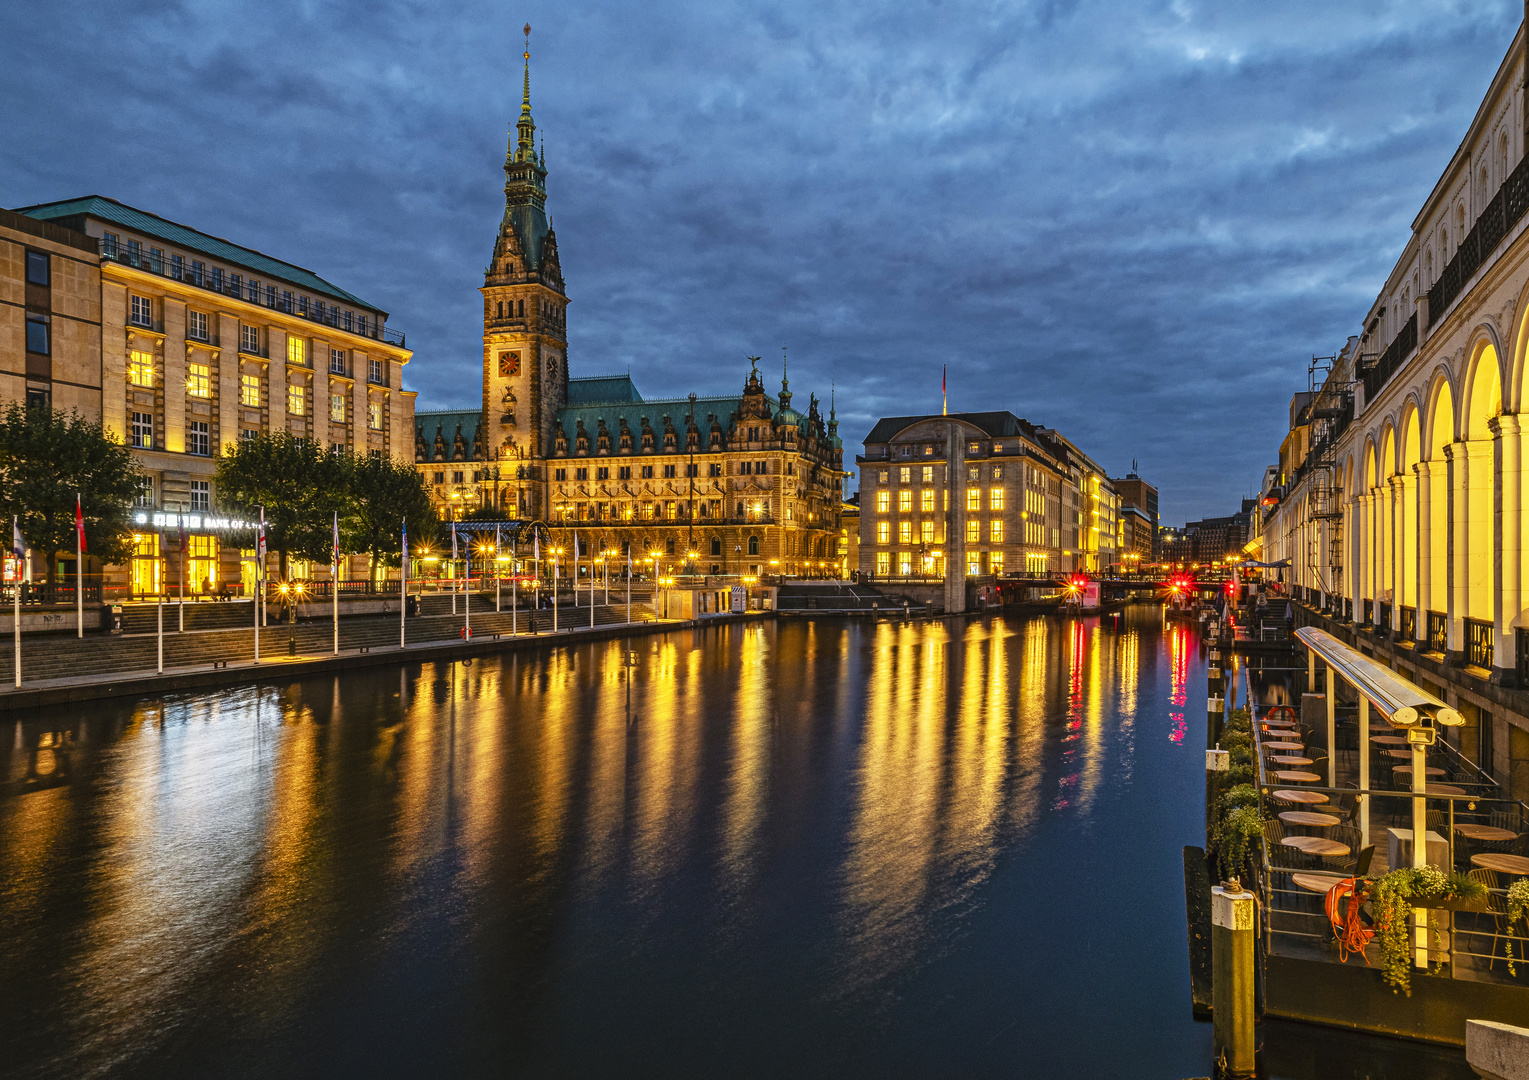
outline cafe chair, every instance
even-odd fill
[[[1500,891],[1498,876],[1495,871],[1483,868],[1475,868],[1468,871],[1468,878],[1481,884],[1487,889],[1487,913],[1476,913],[1477,920],[1491,919],[1493,927],[1489,966],[1489,970],[1495,968],[1499,939],[1503,938],[1507,913],[1506,894]]]

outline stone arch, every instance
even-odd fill
[[[1460,383],[1461,391],[1458,413],[1459,420],[1457,428],[1463,441],[1477,441],[1492,438],[1487,421],[1501,413],[1503,404],[1502,389],[1503,383],[1501,358],[1504,354],[1491,327],[1480,326],[1473,335],[1470,360],[1465,367],[1465,376]]]
[[[1525,373],[1529,363],[1529,282],[1520,293],[1512,310],[1517,313],[1516,319],[1511,323],[1512,339],[1508,353],[1507,375],[1503,383],[1504,393],[1503,412],[1522,412],[1525,398]]]
[[[1456,434],[1455,405],[1456,394],[1450,370],[1442,364],[1434,370],[1424,394],[1421,452],[1423,460],[1436,461],[1442,468],[1443,462],[1443,448],[1453,442]]]

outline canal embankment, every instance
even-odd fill
[[[471,637],[463,637],[464,615],[410,618],[404,622],[407,642],[400,647],[398,618],[342,620],[337,652],[332,624],[271,625],[260,630],[260,661],[254,661],[254,628],[164,633],[165,670],[157,670],[158,634],[24,640],[22,687],[14,687],[12,655],[8,650],[0,667],[0,713],[13,714],[54,705],[231,686],[289,682],[295,679],[392,665],[461,660],[516,651],[547,651],[571,644],[730,623],[774,619],[774,611],[714,615],[690,620],[665,620],[636,609],[628,622],[625,604],[561,609],[555,631],[550,609],[473,614]]]

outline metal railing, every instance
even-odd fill
[[[1415,643],[1417,635],[1417,612],[1415,607],[1401,607],[1400,612],[1400,636],[1402,641]]]
[[[1525,156],[1504,182],[1462,241],[1454,256],[1445,267],[1438,280],[1428,291],[1429,327],[1437,323],[1465,285],[1529,208],[1529,156]]]
[[[1491,623],[1470,619],[1464,619],[1466,643],[1466,660],[1467,664],[1487,669],[1493,668],[1493,627]]]
[[[61,581],[50,585],[44,582],[21,582],[21,602],[23,606],[72,605],[76,603],[76,583]],[[84,600],[88,603],[99,603],[102,599],[102,587],[100,582],[87,581],[84,586]],[[0,584],[0,601],[5,605],[14,605],[17,583]]]
[[[1374,397],[1417,347],[1418,343],[1417,317],[1415,312],[1373,366],[1361,373],[1365,391],[1365,403],[1366,409]]]
[[[1447,616],[1443,613],[1428,611],[1427,616],[1427,646],[1430,651],[1442,653],[1447,652]]]
[[[402,348],[406,345],[405,333],[385,325],[383,319],[362,316],[322,302],[309,304],[307,298],[293,296],[287,290],[262,289],[258,281],[219,271],[197,270],[167,258],[160,252],[107,236],[98,240],[101,257],[144,271],[176,280],[212,292],[286,313]]]

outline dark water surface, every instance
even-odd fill
[[[821,621],[723,626],[452,665],[427,664],[265,687],[55,710],[0,736],[0,1075],[23,1077],[1189,1077],[1209,1074],[1210,1028],[1190,1019],[1180,848],[1203,835],[1204,663],[1192,634],[1141,608],[1114,620],[1007,619],[898,626]],[[1452,1068],[1373,1067],[1379,1044],[1286,1025],[1268,1036],[1300,1069],[1291,1076],[1454,1077]],[[635,650],[630,719],[622,661]]]

